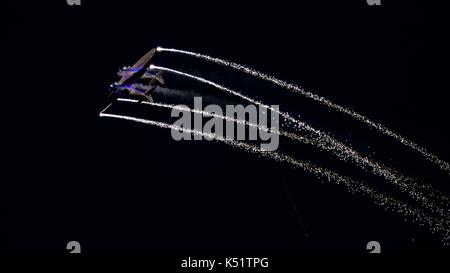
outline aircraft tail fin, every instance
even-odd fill
[[[150,82],[150,85],[154,85],[158,82],[162,85],[164,85],[164,80],[162,76],[163,72],[161,69],[154,77]]]

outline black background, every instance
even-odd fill
[[[364,253],[367,241],[378,240],[384,252],[448,252],[436,236],[395,214],[373,205],[370,200],[349,193],[339,186],[321,183],[311,175],[264,158],[260,158],[215,142],[174,142],[169,131],[123,121],[99,119],[98,114],[107,104],[107,86],[114,81],[118,67],[132,64],[152,47],[160,46],[191,50],[242,63],[306,88],[338,103],[349,106],[424,146],[445,160],[450,160],[447,128],[446,71],[438,64],[444,64],[445,32],[436,7],[425,7],[422,1],[382,1],[382,6],[368,6],[365,1],[317,1],[235,2],[179,3],[164,1],[83,1],[80,7],[70,7],[63,1],[37,1],[8,4],[7,57],[9,72],[4,90],[3,110],[6,124],[12,128],[7,136],[5,190],[6,219],[3,248],[7,252],[65,253],[66,242],[74,240],[80,241],[84,253],[148,252],[157,253],[283,253],[288,254],[332,252]],[[155,57],[155,63],[205,76],[301,116],[305,120],[368,154],[375,152],[374,158],[417,176],[443,190],[448,190],[448,176],[409,149],[345,116],[338,114],[307,99],[238,73],[192,58],[161,53]],[[384,183],[381,178],[362,173],[325,153],[314,152],[311,148],[286,144],[282,140],[280,150],[307,159],[317,161],[333,169],[376,183]],[[215,90],[172,75],[166,75],[167,87],[190,90],[234,101]],[[153,108],[145,114],[163,119],[169,114]],[[113,105],[109,111],[143,111]]]

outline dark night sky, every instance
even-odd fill
[[[124,65],[130,65],[151,48],[159,45],[196,51],[242,63],[306,88],[343,105],[349,106],[426,147],[446,161],[450,160],[447,99],[445,80],[448,74],[437,65],[443,63],[445,48],[443,28],[438,15],[414,1],[395,1],[398,7],[384,0],[382,7],[370,7],[363,1],[288,1],[267,3],[246,1],[202,4],[181,4],[164,1],[82,1],[82,7],[68,7],[64,1],[48,3],[43,1],[21,2],[9,7],[8,38],[8,57],[13,71],[4,106],[13,133],[9,142],[12,166],[5,165],[12,174],[3,181],[7,186],[7,251],[65,252],[65,244],[71,240],[79,240],[86,252],[123,251],[152,252],[226,251],[233,252],[258,251],[296,253],[330,251],[364,252],[367,241],[379,240],[385,252],[448,251],[435,236],[398,215],[375,206],[368,199],[351,195],[338,185],[324,184],[305,172],[213,142],[174,142],[169,131],[123,121],[99,119],[98,114],[107,104],[107,86],[115,80],[116,69]],[[188,57],[162,54],[155,57],[155,63],[202,75],[297,114],[315,126],[333,133],[337,138],[348,141],[365,153],[376,151],[375,158],[425,180],[448,193],[449,178],[415,153],[357,122],[323,107],[314,102],[238,73]],[[380,178],[362,173],[356,168],[343,164],[330,155],[306,147],[281,142],[281,151],[321,163],[330,168],[375,183],[386,183]],[[221,98],[220,92],[169,74],[166,79],[168,87],[191,90]],[[305,237],[287,192],[291,195],[310,236]],[[165,119],[168,113],[153,108],[147,115]]]

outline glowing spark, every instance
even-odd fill
[[[370,159],[361,155],[351,148],[326,134],[326,133],[314,128],[307,124],[292,117],[288,114],[270,106],[264,104],[258,101],[248,97],[236,91],[200,77],[176,70],[160,66],[152,65],[152,69],[162,70],[190,78],[212,86],[218,89],[229,93],[255,104],[271,110],[279,114],[288,120],[299,125],[299,129],[304,129],[313,134],[313,138],[315,137],[321,148],[333,152],[336,156],[345,161],[349,160],[364,170],[369,166],[373,173],[383,177],[397,187],[414,199],[424,204],[424,206],[431,210],[436,210],[434,198],[427,198],[424,193],[419,190],[420,186],[416,184],[413,180],[393,171]],[[440,210],[439,213],[445,214],[445,211]],[[447,199],[444,195],[442,198]]]
[[[130,116],[102,113],[98,116],[126,120],[156,126],[161,128],[177,130],[192,134],[204,136],[220,141],[237,148],[243,149],[247,152],[271,158],[279,162],[286,162],[296,167],[300,167],[304,170],[312,174],[321,180],[332,181],[338,185],[342,185],[350,192],[354,194],[361,194],[373,200],[376,205],[392,210],[415,222],[422,226],[427,226],[432,233],[438,233],[444,243],[448,243],[450,231],[447,222],[435,217],[429,216],[422,211],[413,207],[390,196],[379,192],[360,182],[355,181],[347,177],[338,174],[311,163],[298,160],[277,152],[269,152],[263,151],[256,146],[240,142],[211,133],[206,133],[191,129],[183,128],[178,126],[156,121],[143,119]]]
[[[303,88],[281,80],[248,67],[236,63],[202,54],[182,50],[165,48],[159,47],[158,51],[163,51],[182,54],[196,57],[207,61],[212,62],[235,69],[273,83],[295,93],[298,93],[308,98],[310,98],[328,107],[350,116],[359,121],[364,123],[370,127],[372,127],[386,135],[390,136],[404,145],[409,147],[420,153],[428,160],[438,165],[442,170],[447,171],[450,175],[450,164],[440,159],[435,155],[429,152],[424,148],[387,128],[387,127],[380,123],[374,122],[367,117],[355,111],[337,104],[325,98],[311,92],[307,91]]]

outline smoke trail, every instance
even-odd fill
[[[177,101],[182,101],[189,102],[195,97],[202,96],[203,101],[207,101],[210,103],[216,104],[220,105],[224,103],[228,104],[228,101],[213,95],[204,95],[201,93],[191,90],[182,90],[158,86],[158,87],[154,89],[152,95],[154,95],[154,99],[156,99],[158,95],[163,96],[169,99],[173,99]],[[233,102],[229,102],[230,105]]]
[[[441,241],[446,245],[450,238],[450,231],[447,222],[435,217],[428,215],[419,209],[415,208],[388,195],[380,192],[360,182],[354,181],[349,178],[338,174],[311,163],[298,160],[280,153],[264,151],[255,146],[217,135],[213,133],[206,133],[193,129],[189,129],[178,126],[156,121],[143,119],[130,116],[102,113],[98,116],[111,118],[120,119],[156,126],[161,128],[177,130],[210,138],[227,144],[233,147],[239,148],[254,154],[267,157],[279,162],[287,162],[295,167],[299,167],[317,177],[321,181],[326,180],[344,186],[350,193],[362,195],[372,199],[376,205],[389,209],[405,217],[422,226],[427,226],[432,233],[438,233],[441,237]]]
[[[235,69],[273,83],[279,86],[314,100],[326,106],[334,109],[342,113],[349,115],[371,127],[372,127],[386,135],[391,137],[405,145],[417,151],[428,160],[438,165],[442,170],[447,171],[450,175],[450,164],[440,159],[436,156],[417,144],[392,131],[381,123],[374,122],[367,117],[355,111],[337,104],[325,98],[311,92],[306,91],[305,89],[281,80],[245,66],[232,62],[202,54],[181,50],[158,47],[156,51],[163,52],[170,52],[183,54],[193,56],[207,61],[212,62]]]
[[[316,137],[320,143],[321,147],[332,152],[337,156],[345,161],[349,160],[365,170],[369,166],[373,173],[383,177],[406,193],[414,199],[424,204],[428,209],[433,210],[434,208],[434,198],[427,198],[424,193],[419,190],[419,188],[423,188],[410,179],[405,178],[403,175],[393,172],[382,166],[378,163],[366,157],[362,156],[357,152],[323,132],[312,127],[307,124],[292,117],[288,114],[270,106],[241,94],[241,93],[200,77],[176,70],[164,67],[154,65],[150,65],[150,69],[155,69],[167,71],[176,74],[193,79],[212,86],[220,90],[227,92],[254,104],[271,110],[274,112],[279,114],[288,120],[295,123],[299,126],[299,129],[304,129],[313,134],[313,137]],[[446,213],[442,211],[439,213]]]

